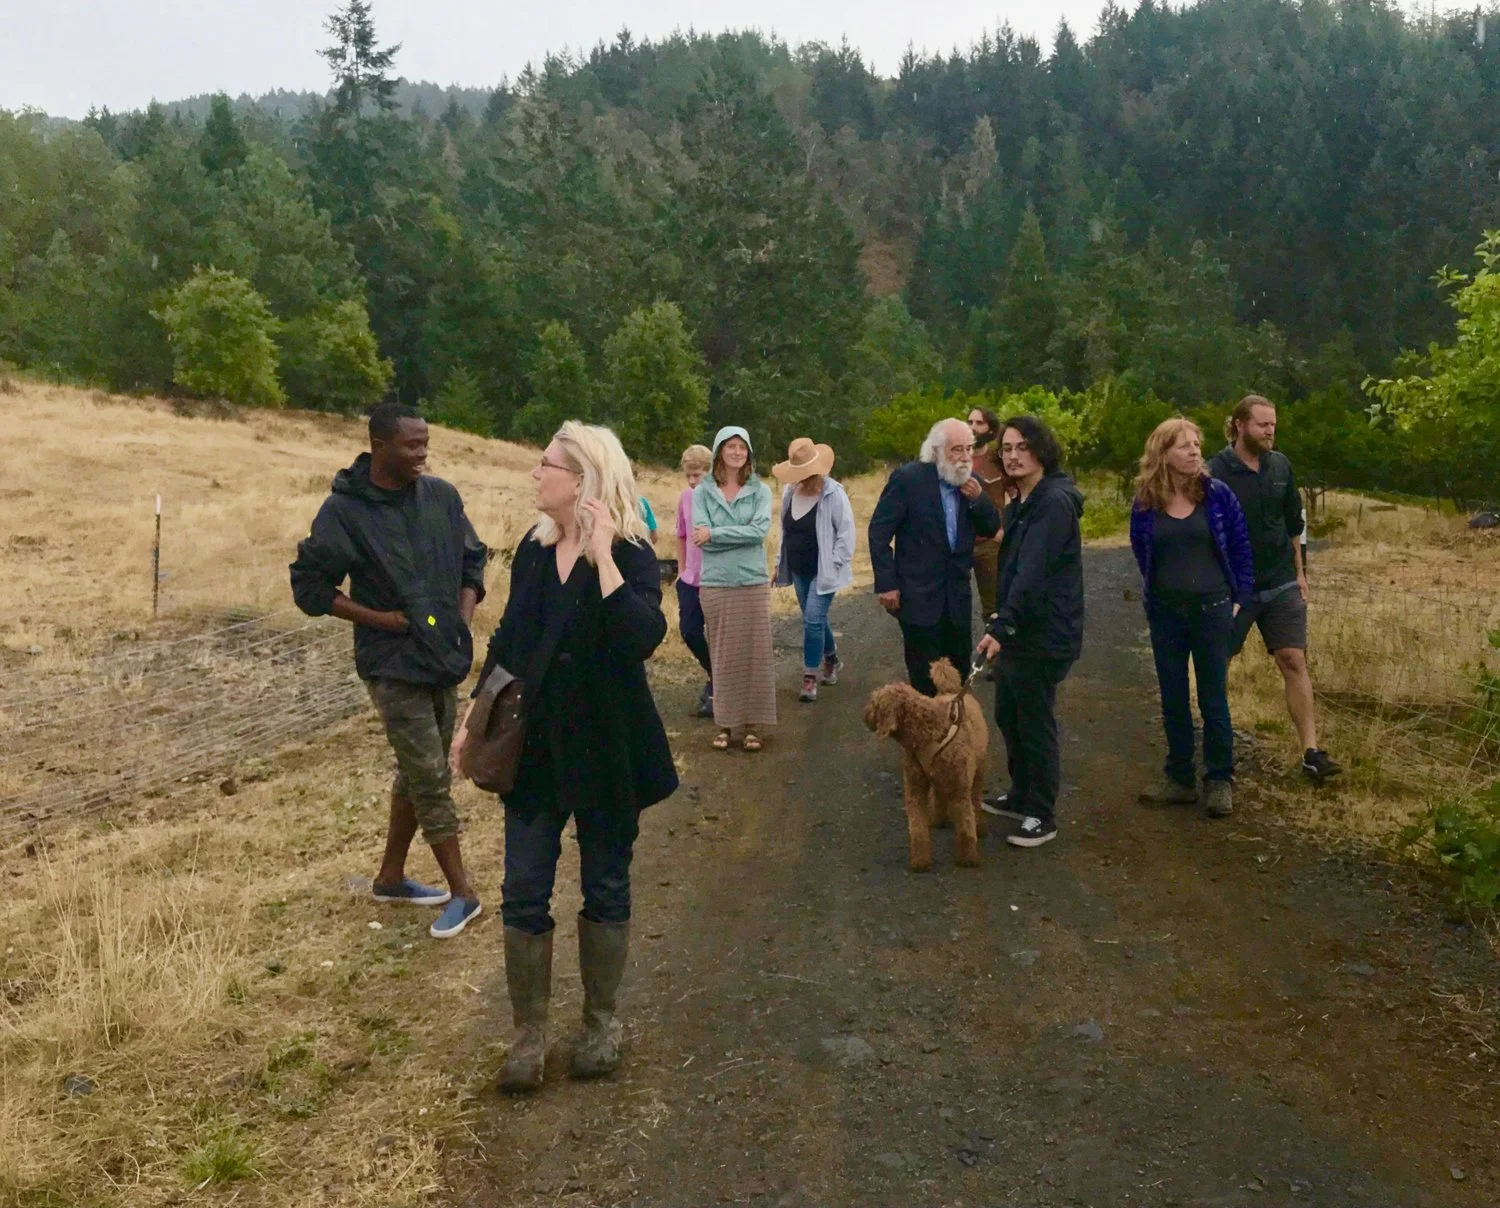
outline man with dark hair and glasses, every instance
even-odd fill
[[[1019,847],[1037,847],[1056,837],[1055,807],[1061,780],[1055,692],[1081,653],[1084,616],[1080,522],[1085,500],[1061,466],[1061,448],[1051,431],[1034,416],[1022,415],[1006,420],[1001,429],[999,450],[1004,471],[1019,493],[1006,510],[996,590],[996,609],[978,649],[996,664],[996,721],[1005,739],[1011,784],[1008,792],[986,798],[981,808],[1019,822],[1006,842]]]
[[[413,408],[387,402],[374,408],[369,420],[370,449],[337,476],[289,570],[294,600],[308,616],[331,615],[353,623],[355,664],[382,719],[396,762],[384,856],[372,885],[375,900],[445,907],[429,930],[438,939],[458,934],[482,909],[464,868],[459,841],[461,825],[451,794],[449,752],[457,711],[456,688],[471,671],[473,650],[469,624],[484,591],[483,575],[487,554],[468,519],[456,488],[426,473],[429,427]],[[418,883],[404,873],[409,846],[419,826],[449,884],[447,890]]]

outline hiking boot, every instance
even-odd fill
[[[624,973],[629,947],[629,924],[607,924],[593,922],[580,913],[578,920],[579,966],[584,991],[583,1028],[572,1057],[570,1073],[573,1078],[595,1078],[611,1073],[620,1065],[621,1025],[614,1015],[617,991]]]
[[[504,933],[506,979],[516,1031],[499,1077],[499,1090],[512,1093],[530,1093],[542,1088],[546,1050],[546,1029],[549,1009],[553,934],[533,935],[516,928],[506,927]]]
[[[1014,846],[1027,848],[1041,846],[1056,837],[1057,829],[1055,822],[1038,818],[1033,816],[1027,816],[1013,833],[1007,836],[1007,843]]]
[[[697,718],[713,718],[713,691],[711,683],[707,683],[701,690],[695,713]]]
[[[1216,779],[1206,782],[1204,788],[1205,814],[1210,817],[1219,818],[1230,816],[1233,811],[1231,783],[1226,780]]]
[[[804,672],[801,690],[799,694],[799,701],[807,703],[817,700],[818,682],[818,672]]]
[[[839,675],[844,665],[837,655],[833,654],[824,658],[819,676],[820,682],[825,685],[833,686],[837,684]]]
[[[1316,748],[1308,748],[1305,753],[1301,765],[1303,772],[1315,781],[1322,781],[1338,775],[1342,772],[1342,767],[1330,759],[1325,752]]]
[[[1137,800],[1142,804],[1153,806],[1186,805],[1196,804],[1199,800],[1199,792],[1196,786],[1182,784],[1164,775],[1159,783],[1141,792]]]

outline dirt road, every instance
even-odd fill
[[[558,1074],[535,1100],[479,1097],[472,1145],[450,1147],[448,1171],[469,1205],[965,1206],[969,1208],[1155,1205],[1491,1206],[1500,1201],[1500,1080],[1477,995],[1497,980],[1485,946],[1443,920],[1429,897],[1392,870],[1307,849],[1249,804],[1227,823],[1137,807],[1133,795],[1160,757],[1139,606],[1122,598],[1134,575],[1127,550],[1089,552],[1089,649],[1062,692],[1065,785],[1059,841],[1033,852],[1007,848],[993,827],[980,870],[954,869],[949,836],[939,838],[935,874],[907,874],[896,748],[876,743],[859,721],[864,696],[901,672],[896,628],[867,596],[839,602],[835,615],[849,672],[812,707],[795,702],[795,630],[780,631],[784,722],[763,756],[709,753],[707,723],[685,721],[688,692],[663,691],[661,703],[689,763],[683,792],[647,814],[637,856],[636,952],[625,994],[629,1064],[612,1083],[577,1086]],[[506,1026],[499,973],[467,1059],[494,1073]],[[578,1015],[570,898],[560,908],[558,1021],[570,1029]]]

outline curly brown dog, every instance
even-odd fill
[[[930,827],[954,825],[956,865],[975,868],[980,864],[978,837],[985,833],[980,803],[987,765],[988,727],[979,705],[972,695],[965,695],[957,733],[943,746],[950,724],[950,707],[955,695],[962,690],[962,678],[945,658],[932,662],[930,672],[940,695],[928,699],[906,683],[891,683],[871,694],[864,712],[864,723],[880,737],[892,737],[903,749],[904,798],[908,824],[910,871],[923,872],[932,870]]]

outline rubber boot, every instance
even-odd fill
[[[607,924],[594,922],[579,914],[578,921],[580,974],[584,990],[583,1028],[573,1054],[570,1073],[575,1078],[595,1078],[614,1072],[620,1064],[621,1025],[614,1016],[617,991],[624,973],[629,948],[629,924]]]
[[[540,1089],[543,1083],[547,1039],[546,1032],[550,998],[553,932],[535,935],[507,926],[504,933],[506,979],[516,1031],[500,1075],[499,1089],[513,1093],[529,1093]]]

